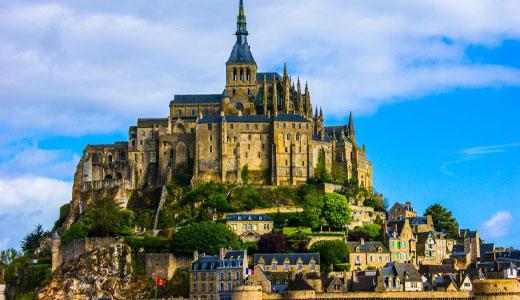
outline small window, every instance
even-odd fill
[[[208,130],[212,130],[212,124],[208,124]]]
[[[234,127],[234,125],[232,124],[230,124],[230,128],[233,129]]]
[[[212,149],[213,150],[211,145],[209,148],[209,152],[212,153]]]

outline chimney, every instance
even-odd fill
[[[219,255],[219,259],[222,260],[224,259],[226,252],[225,248],[220,248]]]
[[[406,201],[405,204],[405,205],[407,209],[407,210],[411,210],[411,202],[410,201]]]
[[[394,231],[396,231],[397,233],[398,228],[397,223],[394,223],[393,226]]]
[[[360,245],[364,245],[365,243],[365,241],[363,237],[360,237]]]
[[[194,261],[198,260],[199,254],[198,256],[198,252],[196,249],[193,253],[193,259]]]
[[[388,230],[387,227],[387,223],[385,222],[383,222],[382,227],[382,235],[381,235],[383,238],[384,239]]]

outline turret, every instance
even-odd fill
[[[272,98],[273,110],[273,114],[276,116],[278,113],[278,104],[277,89],[277,85],[276,76],[274,76],[273,83],[273,93]]]
[[[308,84],[306,81],[305,88],[305,103],[306,109],[305,107],[306,114],[308,117],[312,117],[312,106],[311,102],[309,88],[308,89]]]
[[[299,78],[298,76],[297,83],[297,100],[298,110],[298,114],[303,115],[303,102],[302,98],[301,87]]]
[[[352,112],[350,112],[348,126],[348,137],[353,141],[351,142],[355,142],[355,132],[354,123],[352,115]]]
[[[284,63],[283,82],[283,96],[282,105],[284,113],[288,113],[290,108],[290,79],[287,72],[287,68],[286,63]]]

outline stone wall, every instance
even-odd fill
[[[117,242],[118,241],[116,238],[109,237],[105,238],[85,238],[62,242],[58,239],[53,239],[52,250],[53,253],[52,258],[52,269],[54,270],[61,265],[69,261],[79,257],[91,251],[96,250]]]
[[[192,257],[177,257],[170,253],[139,253],[137,257],[138,262],[152,278],[163,278],[170,279],[174,274],[177,269],[184,268],[189,268],[192,261]]]
[[[473,292],[476,300],[497,300],[516,299],[520,299],[520,282],[514,279],[510,280],[505,279],[499,280],[477,280],[473,282]]]
[[[433,299],[460,300],[473,299],[473,294],[470,292],[358,292],[336,293],[316,293],[312,291],[300,291],[283,294],[275,294],[263,293],[261,298],[258,298],[257,293],[252,292],[250,297],[247,296],[245,291],[240,291],[240,299],[260,299],[267,300],[296,299],[340,299],[344,300],[355,299],[371,300],[384,299],[393,299],[397,300],[412,299]]]

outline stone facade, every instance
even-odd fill
[[[372,190],[372,166],[367,156],[365,147],[357,145],[352,115],[347,125],[328,127],[324,126],[323,112],[316,107],[314,115],[310,92],[307,84],[303,87],[299,79],[295,81],[289,76],[286,67],[282,75],[274,72],[260,73],[247,42],[247,29],[244,10],[241,4],[236,36],[237,40],[226,66],[224,93],[201,95],[175,95],[170,104],[169,115],[163,118],[147,119],[138,119],[137,124],[129,128],[128,141],[107,145],[88,145],[78,166],[79,178],[74,184],[85,190],[124,186],[129,189],[163,185],[179,172],[189,173],[193,182],[206,182],[210,181],[230,183],[241,182],[240,172],[247,165],[250,171],[250,183],[265,185],[294,185],[302,183],[314,175],[320,155],[324,155],[326,168],[331,171],[333,164],[343,169],[348,178],[356,178],[361,186]]]
[[[392,262],[405,263],[411,263],[416,264],[416,259],[417,255],[416,246],[417,241],[409,222],[409,219],[405,218],[404,221],[396,221],[383,224],[384,243],[388,248],[390,252]]]
[[[390,262],[390,254],[388,249],[380,242],[365,242],[363,238],[358,242],[347,242],[347,246],[349,251],[349,260],[352,270],[364,271],[368,268],[379,268],[383,267]]]
[[[52,267],[52,271],[56,270],[59,266],[63,264],[79,257],[89,252],[106,247],[119,241],[115,238],[110,237],[104,238],[86,238],[78,239],[70,241],[63,241],[55,234],[52,239],[51,247]]]
[[[152,278],[162,278],[167,280],[171,279],[177,269],[188,269],[191,265],[192,260],[190,256],[189,258],[183,257],[178,257],[171,253],[137,253],[137,259],[138,263],[144,268],[148,275]]]
[[[258,241],[261,235],[264,234],[271,233],[274,225],[272,218],[268,215],[264,214],[229,214],[226,218],[226,222],[239,237],[242,242],[251,242]]]

